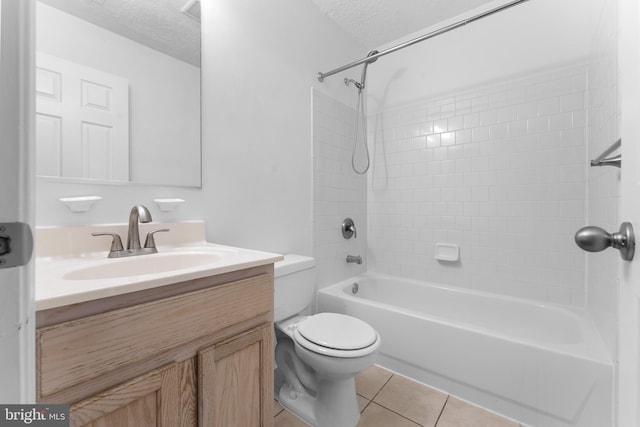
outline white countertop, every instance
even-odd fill
[[[124,277],[100,278],[85,280],[70,280],[63,278],[68,274],[82,268],[89,268],[107,263],[130,262],[134,257],[114,259],[105,259],[105,253],[88,254],[82,258],[41,259],[36,262],[36,311],[43,310],[152,288],[199,278],[231,272],[272,263],[284,259],[281,255],[203,243],[195,245],[171,248],[159,248],[159,254],[143,255],[134,258],[161,256],[167,252],[204,253],[208,251],[222,250],[229,251],[228,255],[205,265],[163,272]]]
[[[204,241],[192,241],[174,245],[158,245],[158,254],[142,255],[132,257],[107,259],[108,248],[97,252],[84,252],[79,254],[67,253],[60,254],[52,253],[41,253],[36,259],[36,311],[44,310],[148,289],[219,274],[270,264],[283,259],[282,255],[208,243]],[[130,263],[138,258],[143,262],[154,262],[169,259],[173,254],[180,254],[185,258],[194,255],[204,257],[207,262],[192,266],[172,268],[168,271],[155,271],[151,273],[121,277],[99,277],[87,279],[68,279],[79,270],[106,267],[116,272],[120,263]],[[213,254],[209,261],[206,254]]]

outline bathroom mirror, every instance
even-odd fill
[[[125,183],[195,187],[201,187],[200,64],[200,13],[199,0],[37,0],[36,6],[36,175],[66,182]]]

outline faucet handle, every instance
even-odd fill
[[[168,232],[171,230],[169,229],[157,229],[159,230],[154,230],[149,232],[146,237],[144,245],[144,248],[147,248],[156,249],[156,242],[155,244],[154,234],[160,232]]]
[[[107,232],[94,232],[90,234],[93,236],[111,236],[113,238],[110,250],[110,254],[114,252],[121,251],[125,250],[124,249],[122,243],[121,237],[117,233]]]
[[[357,238],[357,232],[354,221],[350,218],[347,218],[343,221],[342,226],[342,234],[345,239],[350,239],[351,237],[356,238]]]

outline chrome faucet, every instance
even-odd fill
[[[141,249],[139,233],[139,223],[147,223],[152,221],[151,215],[148,209],[144,206],[140,205],[136,205],[131,209],[129,219],[127,245],[127,250],[137,250]]]
[[[351,263],[362,264],[362,257],[359,255],[356,256],[352,255],[347,255],[346,257],[346,261],[347,263]]]
[[[139,232],[139,223],[148,223],[152,221],[151,215],[148,209],[144,206],[140,205],[136,205],[130,210],[127,243],[127,248],[123,248],[121,237],[117,233],[105,232],[100,232],[92,233],[93,236],[111,236],[113,240],[108,257],[115,258],[132,256],[156,253],[158,252],[155,243],[154,234],[158,232],[168,232],[170,229],[160,229],[149,232],[146,237],[144,247],[141,248]]]

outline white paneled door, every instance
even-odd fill
[[[32,157],[33,137],[33,51],[31,47],[33,26],[33,0],[0,0],[0,223],[14,224],[20,222],[32,226],[33,210]],[[34,286],[32,261],[23,266],[8,268],[0,262],[0,403],[24,403],[33,402],[35,398],[35,385]],[[15,251],[17,247],[16,238],[8,242],[7,231],[0,226],[0,240]],[[4,254],[0,257],[5,263],[8,255]],[[0,244],[0,253],[5,252]]]
[[[36,173],[40,176],[46,176],[124,181],[129,181],[129,105],[128,80],[124,78],[50,55],[37,52],[35,81],[36,107]]]
[[[622,155],[621,188],[621,221],[629,221],[633,224],[637,237],[640,230],[640,5],[638,0],[620,0],[619,5],[619,16],[620,30],[619,44],[620,78]],[[640,251],[636,250],[635,259],[631,262],[622,262],[619,289],[619,344],[617,414],[617,427],[640,427],[640,265]]]

